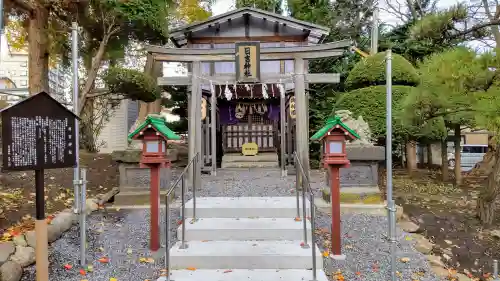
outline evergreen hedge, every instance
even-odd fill
[[[357,63],[350,72],[346,80],[345,84],[346,90],[354,90],[372,86],[385,85],[386,81],[386,52],[381,52],[366,58]],[[408,60],[397,54],[392,54],[392,85],[413,86],[419,85],[419,76],[416,70]]]

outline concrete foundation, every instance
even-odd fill
[[[303,242],[299,240],[297,241],[190,241],[188,249],[179,249],[180,242],[173,246],[170,251],[171,259],[171,265],[172,269],[194,267],[198,269],[306,269],[312,267],[312,259],[311,248],[304,249],[299,245]],[[322,255],[318,248],[316,252],[317,258],[317,267],[322,269]]]
[[[255,218],[259,217],[276,218],[294,218],[297,216],[296,201],[296,197],[204,197],[202,198],[197,198],[196,203],[197,218]],[[186,204],[186,216],[192,217],[193,213],[193,200],[189,200]],[[302,206],[302,199],[299,199],[299,206]],[[306,209],[309,210],[309,203],[307,203]]]
[[[185,224],[185,238],[188,248],[180,249],[180,241],[171,247],[170,256],[171,280],[182,281],[197,281],[201,280],[212,281],[240,280],[255,281],[271,281],[280,280],[295,281],[312,280],[313,274],[312,270],[313,264],[312,248],[303,248],[303,221],[296,222],[294,219],[297,213],[296,206],[296,197],[204,197],[196,199],[196,207],[197,221]],[[317,281],[328,281],[323,269],[323,258],[318,246],[309,244],[315,248],[316,252],[315,258],[316,262]],[[186,202],[186,221],[191,221],[193,210],[193,200]],[[311,228],[310,221],[306,222],[309,239]],[[182,226],[178,226],[178,237],[182,237]],[[165,276],[156,281],[166,281]],[[195,271],[186,270],[186,268],[196,268]]]
[[[242,269],[235,269],[229,270],[225,269],[215,270],[197,270],[196,271],[184,270],[174,270],[171,276],[171,280],[180,281],[199,281],[203,280],[210,281],[269,281],[276,281],[280,280],[287,281],[303,281],[312,280],[311,274],[311,270],[290,269],[286,270],[266,269],[258,269],[254,270]],[[323,270],[317,270],[317,281],[326,281],[328,280]],[[166,281],[166,277],[162,277],[157,281]]]
[[[210,240],[264,240],[301,240],[303,237],[303,223],[300,221],[296,221],[292,218],[257,218],[253,219],[249,218],[203,218],[192,224],[186,224],[186,240],[193,240],[197,241]],[[182,236],[182,227],[178,227],[178,236],[180,240]],[[308,233],[311,226],[308,223]]]

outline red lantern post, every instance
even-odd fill
[[[332,225],[331,236],[332,246],[331,253],[335,259],[335,257],[342,257],[341,250],[341,228],[340,223],[341,219],[340,214],[340,168],[346,168],[350,166],[350,162],[347,157],[346,148],[346,141],[351,141],[360,137],[343,123],[341,121],[339,117],[329,118],[324,127],[317,132],[311,139],[314,140],[323,140],[323,159],[324,167],[330,170],[330,180],[332,215]]]
[[[137,139],[142,140],[143,146],[140,162],[140,168],[150,168],[150,203],[151,213],[150,218],[151,222],[150,231],[150,247],[151,251],[157,251],[160,247],[160,168],[170,168],[170,162],[167,158],[167,141],[173,139],[179,141],[180,137],[171,131],[165,124],[165,118],[155,115],[149,115],[143,123],[133,132],[129,135],[129,139]]]

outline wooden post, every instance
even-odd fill
[[[212,166],[212,170],[211,172],[212,176],[216,176],[217,164],[217,144],[216,140],[217,130],[217,118],[216,114],[217,98],[215,93],[212,93],[211,98],[211,108],[210,106],[211,113],[210,118],[211,128],[210,126],[211,132],[211,152]]]
[[[280,133],[281,139],[280,137],[281,157],[281,168],[282,172],[281,173],[282,177],[286,177],[286,165],[285,167],[286,161],[285,157],[286,149],[286,129],[285,125],[286,119],[286,107],[285,94],[284,92],[280,94]]]
[[[210,156],[212,152],[210,150],[210,134],[211,130],[210,129],[210,125],[208,113],[208,102],[206,102],[205,113],[205,138],[204,140],[205,154],[204,166],[209,163],[210,159]]]
[[[331,225],[332,227],[331,232],[332,250],[331,254],[335,257],[341,257],[341,244],[340,207],[340,186],[339,167],[330,166],[329,168],[331,172],[330,175],[331,197],[332,217],[332,221]]]
[[[304,139],[304,161],[303,163],[306,175],[309,180],[310,176],[310,165],[309,144],[309,126],[310,122],[309,117],[309,100],[310,96],[309,91],[309,83],[305,82],[305,92],[304,90],[305,97],[305,108],[304,106],[305,112],[305,130],[303,135]],[[308,61],[305,61],[304,66],[304,74],[308,74],[309,70],[308,69]]]
[[[188,114],[188,154],[189,160],[193,159],[196,153],[196,123],[197,125],[196,118],[197,114],[196,113],[196,105],[197,87],[199,78],[194,72],[194,64],[193,62],[192,70],[193,72],[191,86],[191,95],[188,94],[188,107],[189,105]],[[189,169],[189,178],[193,187],[195,186],[194,180],[194,176],[195,172],[193,168],[196,165],[192,165]]]
[[[160,247],[160,224],[159,226],[160,216],[159,212],[160,204],[160,173],[159,175],[160,165],[150,165],[150,209],[151,213],[150,218],[150,251],[154,252],[158,251]]]
[[[286,168],[286,95],[285,91],[282,93],[280,93],[280,146],[281,154],[280,152],[281,166],[281,174],[283,178],[287,175]],[[280,64],[280,73],[283,74],[285,73],[285,61],[281,59]],[[280,45],[281,47],[285,47],[285,42],[281,42]],[[279,86],[286,87],[285,84]]]
[[[37,247],[35,248],[36,268],[36,281],[44,281],[49,280],[48,265],[48,244],[47,223],[45,217],[45,205],[44,182],[44,169],[35,170],[36,212],[35,233]]]
[[[201,97],[202,99],[201,90],[201,82],[199,78],[201,75],[201,62],[197,61],[192,64],[193,77],[197,79],[192,81],[194,82],[192,88],[194,115],[193,113],[194,121],[194,137],[195,153],[199,153],[201,157],[202,146],[201,142],[202,136],[202,130],[201,126],[202,122],[201,117]],[[197,190],[201,189],[201,165],[196,165],[196,171],[192,171],[197,174],[195,177],[196,181],[193,188],[196,188]]]
[[[308,176],[308,170],[306,170],[305,159],[306,161],[305,152],[306,154],[305,148],[308,144],[306,127],[307,125],[307,114],[305,88],[304,65],[304,60],[301,58],[295,58],[294,63],[294,69],[296,74],[294,84],[295,82],[295,97],[296,105],[295,103],[296,113],[296,150],[300,158],[299,159],[304,167],[304,171]],[[300,176],[298,179],[300,180],[301,186],[303,189],[303,181]],[[300,174],[298,170],[296,174]],[[298,168],[296,165],[296,169]]]

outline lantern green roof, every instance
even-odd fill
[[[358,134],[353,130],[346,125],[341,121],[340,117],[336,116],[332,117],[329,117],[326,122],[325,126],[323,127],[318,131],[311,137],[311,140],[315,141],[316,140],[320,140],[333,128],[337,125],[341,126],[343,128],[347,131],[353,136],[357,139],[359,139],[360,138]]]
[[[180,140],[181,138],[180,136],[176,134],[166,126],[166,122],[164,118],[162,116],[154,115],[148,115],[145,121],[136,128],[133,132],[128,135],[128,139],[130,140],[133,138],[143,130],[146,126],[150,125],[155,128],[155,130],[168,140]]]

